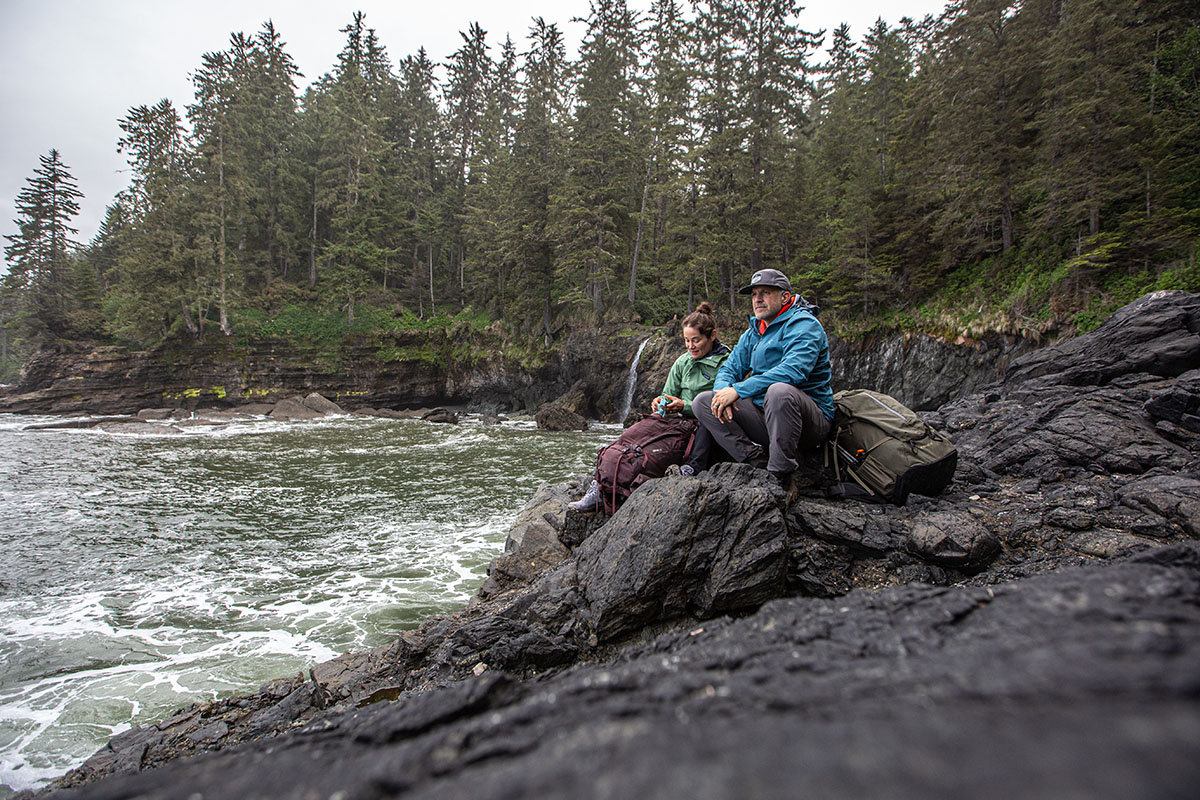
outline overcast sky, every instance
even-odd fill
[[[583,33],[583,25],[570,20],[587,15],[589,0],[235,0],[0,0],[0,203],[0,234],[16,233],[14,201],[44,154],[56,147],[84,195],[75,225],[82,243],[93,238],[107,206],[128,181],[125,159],[117,153],[118,122],[132,107],[170,98],[181,114],[194,97],[189,75],[199,64],[203,53],[227,49],[231,32],[255,33],[271,18],[302,74],[300,89],[330,70],[344,43],[343,29],[357,9],[365,12],[367,26],[374,28],[394,63],[424,46],[434,63],[443,63],[461,44],[459,33],[478,20],[497,54],[498,45],[510,34],[520,50],[535,15],[560,24],[572,53]],[[903,15],[918,18],[941,11],[947,0],[808,0],[798,20],[806,30],[829,29],[847,21],[856,40],[879,16],[894,26]],[[648,10],[651,0],[627,0],[632,9]]]

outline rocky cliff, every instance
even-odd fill
[[[440,405],[467,405],[482,409],[533,413],[550,400],[587,418],[616,420],[624,404],[631,364],[637,363],[633,411],[645,410],[663,385],[670,366],[683,351],[678,321],[663,328],[575,331],[536,356],[536,366],[508,352],[510,346],[498,337],[436,331],[395,334],[385,343],[351,343],[336,351],[322,351],[270,339],[246,343],[219,339],[190,345],[170,344],[147,352],[106,345],[77,351],[50,348],[37,353],[25,367],[20,384],[0,394],[0,412],[47,413],[133,414],[144,408],[222,408],[318,393],[351,410],[358,408],[407,409]],[[830,339],[835,388],[867,386],[892,394],[914,409],[929,410],[997,379],[1011,359],[1034,346],[1030,342],[997,335],[970,342],[949,343],[927,335],[894,334],[851,343]]]
[[[524,510],[476,603],[451,617],[434,619],[375,652],[347,655],[247,696],[194,706],[157,725],[128,731],[58,784],[62,797],[252,796],[257,797],[662,797],[927,796],[1189,797],[1200,775],[1200,356],[1200,295],[1175,292],[1143,297],[1088,336],[1015,359],[999,380],[929,415],[960,447],[960,472],[945,494],[896,507],[824,499],[825,471],[814,457],[799,495],[786,496],[756,469],[725,464],[697,478],[669,477],[647,483],[610,519],[567,514],[563,504],[578,486],[545,487]]]
[[[951,341],[921,333],[893,333],[873,336],[851,342],[829,334],[833,389],[870,388],[892,395],[911,408],[922,411],[931,410],[998,380],[1012,360],[1037,348],[1033,341],[1008,335],[992,334],[976,339]],[[671,365],[684,350],[677,324],[655,332],[650,338],[640,360],[634,409],[646,409],[664,384]],[[723,340],[733,346],[741,330],[723,336]]]

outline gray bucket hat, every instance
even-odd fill
[[[790,292],[792,291],[790,281],[786,275],[779,270],[771,269],[762,269],[755,272],[750,283],[739,290],[739,294],[750,294],[753,288],[761,286],[773,287]]]

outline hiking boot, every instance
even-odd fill
[[[784,494],[785,498],[785,505],[790,506],[799,498],[800,488],[795,480],[792,472],[781,472],[767,471],[774,483],[780,487]]]
[[[593,512],[597,510],[601,503],[601,499],[600,490],[597,481],[593,479],[586,493],[581,499],[572,502],[568,504],[568,509],[578,512]]]
[[[680,475],[690,477],[695,475],[696,473],[695,469],[689,464],[684,464],[682,465],[670,465],[665,471],[665,475],[670,476]]]
[[[760,446],[756,446],[744,462],[759,469],[766,469],[768,462],[768,456],[764,449]]]

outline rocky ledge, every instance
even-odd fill
[[[258,418],[268,418],[275,421],[308,420],[347,414],[340,406],[317,392],[304,396],[286,397],[276,402],[264,402],[245,404],[228,409],[202,408],[191,411],[179,408],[144,408],[131,415],[110,415],[92,416],[85,414],[68,415],[65,419],[50,422],[32,423],[21,428],[28,431],[93,428],[118,433],[165,435],[178,434],[188,427],[209,427]],[[393,419],[418,419],[429,422],[458,424],[459,414],[442,407],[399,410],[364,407],[353,410],[354,415]],[[504,418],[494,414],[485,414],[480,417],[484,425],[497,423]]]
[[[374,652],[346,655],[246,696],[193,706],[154,726],[128,731],[54,786],[62,797],[648,797],[934,796],[1189,797],[1200,776],[1200,370],[1200,295],[1175,292],[1151,295],[1123,309],[1093,334],[1016,359],[1002,380],[929,415],[960,447],[960,471],[947,493],[896,507],[824,499],[826,476],[817,459],[787,496],[752,467],[723,464],[698,478],[670,477],[647,483],[610,519],[568,515],[563,503],[579,486],[544,487],[523,511],[476,602],[455,615],[434,619]]]

